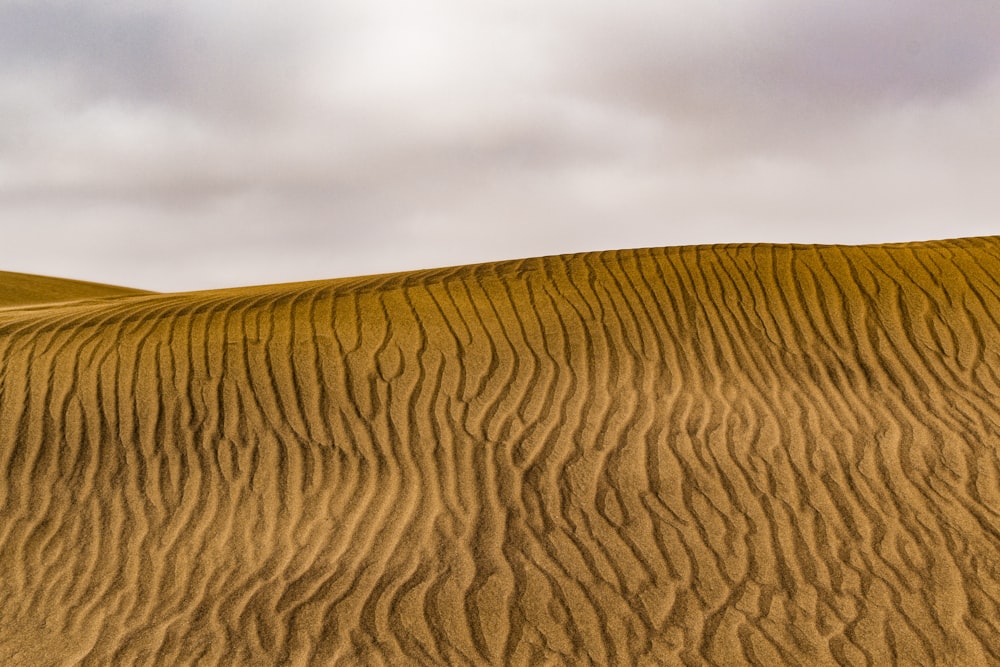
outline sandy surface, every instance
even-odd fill
[[[931,243],[854,247],[735,245],[596,253],[356,279],[171,295],[135,295],[0,311],[0,665],[351,665],[355,664],[1000,665],[1000,237]]]
[[[135,295],[152,293],[141,290],[80,281],[18,273],[0,271],[0,308],[4,308],[80,300]]]

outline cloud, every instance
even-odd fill
[[[784,0],[716,4],[638,0],[626,10],[610,2],[474,3],[438,0],[411,8],[383,1],[284,4],[228,1],[74,3],[49,0],[0,4],[0,219],[2,267],[124,283],[164,290],[315,278],[600,248],[735,240],[882,241],[995,232],[999,198],[987,175],[1000,156],[999,8],[969,0],[807,5]]]
[[[572,35],[569,59],[585,63],[570,74],[577,88],[589,95],[620,100],[703,137],[709,144],[714,136],[727,147],[760,149],[764,144],[790,150],[813,147],[815,134],[830,137],[850,136],[854,124],[873,114],[889,113],[903,106],[940,104],[972,92],[996,79],[1000,56],[1000,43],[994,38],[1000,28],[1000,9],[974,0],[958,2],[862,2],[853,0],[834,4],[808,4],[786,1],[739,3],[701,12],[688,3],[681,3],[695,18],[672,15],[632,20],[623,12],[600,15]]]

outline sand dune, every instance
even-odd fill
[[[0,308],[73,301],[84,299],[92,299],[144,294],[152,294],[146,291],[88,282],[0,271]]]
[[[0,310],[0,665],[345,665],[362,664],[867,665],[1000,665],[1000,237],[925,243],[862,247],[730,245],[594,253],[346,280],[183,294],[139,295]]]

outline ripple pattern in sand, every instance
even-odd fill
[[[1000,664],[1000,238],[854,248],[750,245],[607,252],[309,284],[129,298],[0,313],[0,663],[15,665],[659,664],[770,665]]]

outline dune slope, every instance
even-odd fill
[[[122,299],[0,313],[0,665],[632,664],[721,665],[1000,664],[1000,237],[884,246],[708,246],[594,253],[337,281]]]
[[[46,303],[75,301],[76,300],[147,294],[151,292],[134,289],[88,282],[0,271],[0,308]]]

